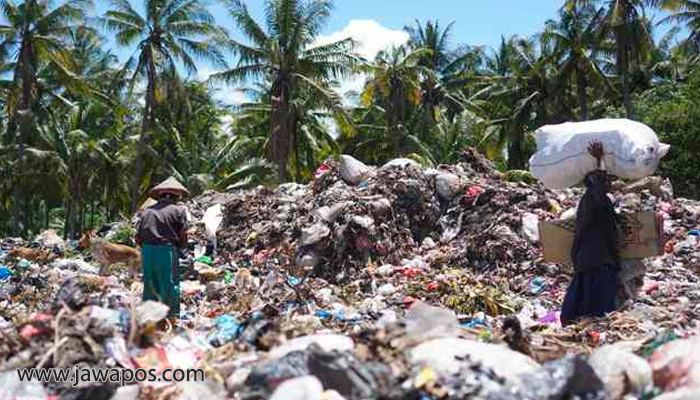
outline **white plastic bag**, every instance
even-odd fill
[[[217,236],[216,234],[219,227],[223,220],[222,205],[220,204],[216,204],[211,206],[206,210],[202,220],[203,220],[205,227],[207,239],[209,243],[213,246],[215,255],[217,246]]]
[[[351,185],[357,185],[367,178],[371,171],[370,167],[369,167],[360,161],[348,155],[341,155],[339,168],[342,179],[347,183]]]
[[[626,349],[624,344],[602,346],[589,359],[589,364],[604,383],[609,399],[616,400],[622,399],[625,393],[640,395],[646,391],[653,387],[653,376],[651,368],[646,360],[636,355],[631,351]]]
[[[405,315],[406,333],[404,338],[407,343],[420,343],[428,339],[457,336],[459,332],[459,322],[455,313],[451,310],[444,308],[432,306],[421,301],[416,301],[410,307]]]
[[[312,344],[317,344],[325,351],[352,351],[354,348],[354,342],[350,337],[338,334],[315,334],[315,335],[300,337],[292,339],[279,346],[274,348],[269,352],[268,357],[271,359],[275,359],[283,357],[287,354],[294,351],[301,351],[306,349]]]
[[[521,230],[523,237],[527,239],[530,242],[534,244],[539,241],[539,232],[538,227],[539,219],[537,215],[530,213],[525,212],[522,216],[522,226]]]
[[[508,382],[516,382],[518,375],[530,373],[535,371],[540,367],[537,363],[526,355],[515,352],[504,346],[474,341],[454,337],[436,339],[424,342],[409,351],[409,359],[413,365],[418,365],[428,367],[435,371],[438,375],[449,376],[459,373],[461,366],[467,365],[466,356],[472,361],[480,363],[484,366],[491,369],[497,374]]]
[[[323,385],[315,376],[304,376],[283,381],[272,395],[270,400],[321,400],[323,397]]]
[[[652,129],[641,123],[625,119],[603,119],[593,121],[577,122],[543,126],[536,133],[537,151],[530,159],[530,171],[549,188],[558,189],[572,186],[582,181],[586,174],[596,168],[596,161],[587,151],[589,143],[594,140],[602,142],[604,149],[604,161],[606,169],[610,174],[629,179],[641,179],[654,173],[660,161],[668,152],[670,146],[659,142],[657,135]]]
[[[421,168],[420,164],[414,160],[405,158],[398,158],[390,161],[384,164],[380,169],[395,168],[408,168],[410,167]]]
[[[460,177],[454,174],[450,173],[441,173],[436,176],[435,181],[435,185],[439,196],[444,200],[450,200],[457,194],[458,194],[463,187],[463,183],[461,182]]]

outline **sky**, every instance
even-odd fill
[[[437,19],[445,26],[454,20],[453,45],[463,44],[494,47],[499,44],[501,36],[518,35],[531,35],[541,31],[546,21],[555,18],[564,0],[343,0],[335,0],[335,7],[319,43],[342,39],[351,36],[359,42],[358,53],[370,60],[380,51],[393,45],[399,45],[407,41],[408,36],[403,30],[404,26],[413,24],[415,20]],[[235,38],[242,39],[222,5],[213,2],[210,8],[218,23],[226,27]],[[245,100],[244,96],[232,88],[221,87],[216,97],[226,103],[235,104]],[[244,0],[258,21],[263,21],[264,0]],[[363,80],[359,77],[342,83],[341,92],[361,89]],[[205,79],[216,70],[202,61],[199,65],[198,78]],[[124,60],[131,52],[114,47],[115,52]],[[102,12],[106,6],[106,0],[98,0],[97,13]],[[107,45],[113,47],[113,42]]]
[[[351,36],[359,42],[358,52],[367,59],[373,59],[378,52],[393,45],[399,45],[407,41],[408,36],[403,30],[404,26],[413,24],[415,20],[438,19],[444,26],[454,21],[452,44],[460,44],[497,46],[502,35],[522,34],[527,35],[533,34],[542,28],[546,20],[554,18],[563,0],[361,0],[335,0],[335,7],[319,41],[324,42],[341,39]],[[223,6],[214,4],[210,7],[218,23],[230,29],[234,36],[240,39],[239,33],[235,30]],[[245,100],[244,96],[232,88],[221,87],[216,97],[228,104],[240,103]],[[262,21],[264,10],[264,0],[248,0],[247,5],[258,21]],[[363,78],[358,77],[342,83],[340,92],[362,89]],[[199,78],[205,78],[214,71],[208,66],[204,65],[199,70]]]

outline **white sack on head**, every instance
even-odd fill
[[[536,131],[537,152],[530,158],[530,171],[549,188],[554,189],[570,187],[582,181],[586,174],[597,167],[596,161],[587,151],[590,141],[599,140],[604,146],[604,162],[607,172],[620,178],[640,179],[653,174],[656,170],[661,159],[668,153],[670,146],[660,142],[655,132],[645,124],[625,119],[602,119],[593,121],[579,122],[572,122],[556,125],[546,125]]]

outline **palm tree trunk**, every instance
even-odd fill
[[[296,175],[296,182],[299,183],[301,182],[303,178],[301,175],[301,161],[299,158],[299,131],[297,130],[298,126],[298,121],[295,115],[292,125],[292,134],[294,138],[292,144],[294,152],[294,167]]]
[[[143,165],[144,161],[143,159],[145,151],[144,150],[144,146],[145,146],[143,138],[147,129],[142,128],[142,132],[141,137],[137,145],[137,153],[135,163],[135,168],[134,175],[132,179],[131,194],[132,195],[131,210],[130,210],[132,214],[136,212],[140,195],[140,186],[143,173]]]
[[[629,72],[627,69],[623,71],[623,90],[624,102],[626,111],[626,115],[628,119],[633,119],[634,117],[633,109],[630,94]]]
[[[272,160],[277,164],[278,176],[280,183],[285,183],[288,181],[287,164],[294,134],[293,129],[293,114],[291,108],[291,89],[287,77],[280,76],[273,86],[271,98],[272,111],[271,120],[271,130],[270,151]]]
[[[146,153],[146,149],[149,139],[150,132],[155,121],[155,108],[156,74],[155,65],[152,52],[147,50],[148,66],[147,65],[148,74],[148,79],[146,99],[142,124],[142,132],[137,145],[137,152],[135,169],[135,173],[132,183],[132,195],[131,214],[135,213],[137,209],[140,196],[140,187],[144,172],[144,160]]]
[[[69,199],[66,203],[65,208],[66,208],[64,224],[64,239],[72,239],[73,237],[72,233],[73,229],[73,213],[74,215],[73,206],[73,202]]]
[[[512,142],[508,145],[508,170],[520,170],[524,169],[525,165],[523,150],[523,142],[524,132],[520,131],[520,128],[514,127],[510,128],[516,130],[514,133]]]
[[[387,127],[392,139],[393,157],[400,157],[403,152],[403,141],[401,124],[403,116],[403,111],[402,107],[403,99],[403,94],[401,89],[397,88],[393,88],[389,98],[389,105],[387,108],[386,113]]]
[[[89,211],[89,225],[88,229],[90,229],[90,230],[94,228],[94,218],[95,206],[94,202],[91,201],[88,209]]]
[[[84,211],[84,209],[80,203],[77,207],[77,225],[75,229],[74,235],[76,235],[82,232],[83,232]]]
[[[633,111],[630,96],[629,69],[629,53],[627,27],[625,24],[621,24],[616,28],[617,54],[617,64],[618,74],[622,77],[623,95],[623,101],[626,111],[626,116],[629,120],[633,118]]]
[[[586,88],[587,90],[587,84],[586,80],[581,71],[577,71],[577,80],[578,92],[581,112],[581,121],[588,121],[588,110]]]
[[[293,135],[293,148],[295,160],[295,179],[298,184],[302,181],[301,168],[299,154],[298,133],[295,128]]]
[[[13,187],[12,202],[12,215],[11,224],[12,232],[13,236],[19,236],[23,233],[25,229],[24,218],[21,204],[23,196],[22,185],[17,184]]]
[[[21,112],[29,113],[32,102],[33,83],[34,79],[32,70],[29,62],[31,59],[31,44],[27,41],[22,41],[18,63],[18,68],[15,72],[15,76],[19,75],[22,80],[22,96],[20,101],[19,110],[14,111],[8,128],[12,133],[16,133],[18,149],[17,152],[17,163],[21,166],[24,156],[27,138],[24,131],[25,127],[19,119],[22,118]],[[17,182],[14,187],[12,193],[12,233],[16,236],[20,236],[26,228],[26,213],[22,206],[25,195],[21,182]],[[30,117],[25,114],[25,118]]]

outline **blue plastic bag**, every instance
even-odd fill
[[[210,337],[209,342],[215,346],[220,346],[234,340],[239,337],[243,330],[243,327],[235,317],[230,315],[222,315],[216,319],[217,328],[215,333]]]

